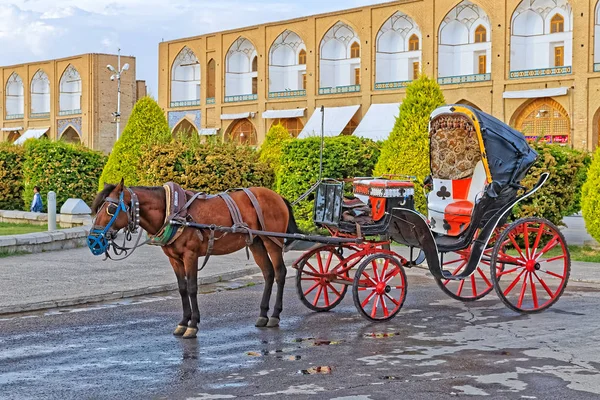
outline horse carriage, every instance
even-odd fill
[[[299,297],[308,308],[317,311],[331,310],[341,302],[350,286],[356,307],[365,318],[372,321],[387,321],[400,311],[407,294],[407,280],[404,270],[425,262],[438,285],[448,295],[458,300],[469,301],[480,299],[495,289],[499,297],[510,308],[523,314],[543,311],[557,301],[566,287],[570,269],[570,256],[564,237],[555,225],[543,218],[524,218],[507,224],[513,207],[522,200],[534,194],[549,178],[545,172],[534,187],[528,190],[519,184],[537,158],[537,154],[527,143],[523,135],[489,115],[465,106],[443,106],[434,111],[430,120],[430,162],[431,174],[425,181],[428,217],[414,210],[415,189],[412,181],[359,178],[353,181],[354,195],[371,209],[353,213],[357,201],[346,201],[343,196],[343,182],[328,180],[322,182],[317,189],[314,211],[314,220],[317,226],[327,229],[333,237],[365,239],[359,243],[323,244],[313,247],[293,264],[297,271],[296,284]],[[407,246],[410,256],[405,257],[390,249],[391,242]]]
[[[484,297],[494,289],[508,308],[521,313],[535,313],[548,308],[558,300],[567,285],[570,269],[570,256],[562,232],[548,220],[533,217],[511,221],[513,206],[536,192],[548,179],[549,173],[543,173],[534,187],[527,189],[520,184],[538,156],[522,134],[487,114],[462,105],[440,107],[432,113],[429,126],[431,175],[425,180],[427,217],[415,210],[416,189],[412,179],[357,178],[353,180],[354,199],[345,198],[344,182],[328,179],[315,186],[314,223],[329,232],[329,236],[307,235],[297,232],[291,206],[275,192],[265,188],[254,188],[213,195],[185,191],[172,182],[161,188],[125,187],[123,183],[107,186],[97,197],[92,207],[97,214],[87,243],[94,255],[108,255],[111,248],[119,255],[136,249],[140,240],[131,248],[115,244],[117,231],[124,230],[127,238],[141,227],[151,235],[147,243],[162,246],[177,276],[184,314],[174,334],[188,338],[196,337],[199,315],[197,296],[198,258],[204,256],[204,265],[211,254],[227,254],[245,248],[250,249],[266,280],[257,326],[278,327],[282,305],[286,271],[282,255],[283,239],[316,243],[292,265],[297,270],[296,285],[300,301],[314,311],[328,311],[340,304],[351,285],[355,306],[369,321],[387,321],[400,311],[407,294],[406,269],[425,263],[440,288],[455,300],[472,301]],[[274,280],[277,284],[277,295],[273,315],[267,316]],[[405,257],[397,253],[391,243],[403,245]]]

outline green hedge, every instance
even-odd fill
[[[25,143],[25,159],[23,163],[23,172],[24,190],[23,194],[24,206],[27,209],[33,198],[33,187],[37,185],[40,189],[45,208],[46,194],[50,191],[56,192],[58,209],[68,198],[80,198],[90,205],[96,195],[99,179],[107,159],[102,153],[85,148],[79,145],[74,145],[59,141],[43,140],[30,140]]]
[[[278,124],[271,127],[266,136],[265,140],[261,146],[260,151],[260,160],[268,164],[272,170],[276,173],[280,166],[281,150],[282,147],[285,142],[293,139],[292,135],[288,131],[282,124]]]
[[[227,142],[201,143],[193,138],[189,140],[177,141],[166,144],[149,146],[144,148],[144,156],[141,160],[138,170],[140,184],[150,186],[158,186],[170,181],[176,182],[187,189],[210,193],[217,193],[233,188],[256,186],[272,187],[274,179],[273,173],[267,164],[259,161],[257,151],[250,147],[237,145]]]
[[[282,147],[279,170],[277,174],[277,191],[290,201],[294,201],[314,184],[319,178],[320,138],[312,137],[285,142]],[[341,137],[325,138],[323,161],[323,176],[327,178],[342,179],[364,176],[371,176],[380,153],[379,145],[372,141],[351,136],[339,136]],[[308,231],[313,230],[312,213],[314,194],[299,203],[294,209],[296,219],[301,229]]]
[[[137,167],[143,157],[142,148],[147,145],[166,144],[173,139],[164,113],[155,100],[149,97],[144,97],[135,104],[125,129],[113,148],[98,185],[99,190],[103,189],[104,183],[115,183],[124,178],[126,186],[138,185]]]
[[[532,145],[539,154],[538,159],[521,184],[529,188],[533,187],[543,172],[550,172],[550,177],[546,184],[535,194],[521,203],[513,209],[513,217],[520,218],[530,216],[536,216],[545,218],[560,226],[563,217],[574,214],[581,209],[581,190],[586,178],[588,168],[591,161],[590,154],[558,145],[537,143]]]
[[[436,81],[422,74],[418,79],[407,86],[406,96],[400,107],[400,112],[390,136],[383,144],[380,157],[375,169],[375,175],[392,174],[414,176],[421,181],[430,174],[429,157],[429,135],[428,126],[431,113],[438,107],[445,104],[444,97],[440,88]],[[421,185],[415,184],[415,206],[421,213],[426,213],[426,202]]]
[[[587,179],[582,188],[582,192],[581,209],[587,230],[593,238],[600,242],[600,147],[598,147],[595,153],[587,175]]]
[[[20,210],[24,208],[23,198],[22,200],[23,186],[22,165],[24,157],[24,149],[20,146],[11,145],[6,143],[0,143],[0,209],[7,210]]]

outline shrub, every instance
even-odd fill
[[[545,218],[560,226],[563,217],[574,214],[580,210],[581,190],[587,174],[587,170],[590,163],[590,156],[586,153],[555,144],[536,143],[532,145],[540,155],[526,177],[520,183],[527,188],[533,187],[543,172],[550,172],[550,177],[546,184],[535,194],[517,205],[513,210],[513,217],[520,218],[530,216],[536,216]]]
[[[281,150],[283,143],[294,138],[282,124],[278,124],[271,127],[266,136],[265,140],[260,149],[260,160],[270,166],[272,170],[276,173],[279,168],[280,164]]]
[[[598,241],[600,241],[600,147],[598,147],[594,155],[591,165],[587,174],[587,179],[582,188],[582,193],[581,208],[586,227],[591,236]]]
[[[320,138],[312,137],[309,138],[284,142],[281,152],[281,164],[277,174],[277,191],[292,202],[309,189],[319,179]],[[351,136],[324,138],[323,169],[323,177],[337,179],[343,179],[364,176],[371,176],[380,153],[378,144],[370,140]],[[308,231],[315,229],[312,222],[313,194],[294,208],[295,216],[301,229]]]
[[[23,163],[23,172],[24,188],[23,197],[25,208],[31,203],[33,196],[33,187],[37,185],[40,189],[44,203],[46,199],[45,195],[50,191],[56,192],[58,208],[69,198],[80,198],[90,205],[95,197],[99,179],[103,168],[106,162],[106,156],[99,152],[87,149],[82,146],[69,144],[62,141],[51,141],[44,139],[42,140],[30,140],[25,143],[25,159]]]
[[[5,143],[0,143],[0,209],[11,210],[20,210],[24,208],[22,197],[23,189],[22,165],[24,156],[24,147],[12,145]]]
[[[170,142],[172,138],[169,127],[163,112],[156,102],[151,97],[144,97],[136,103],[126,126],[120,138],[115,145],[102,174],[99,184],[99,189],[103,188],[104,183],[116,183],[125,178],[125,184],[129,186],[138,184],[137,167],[141,160],[143,146]]]
[[[418,79],[408,85],[406,96],[400,107],[400,112],[390,136],[383,144],[380,157],[375,169],[375,175],[393,174],[415,176],[421,181],[430,173],[429,158],[429,141],[428,126],[430,114],[438,107],[446,103],[438,83],[422,74]],[[426,201],[420,184],[415,184],[415,196],[416,208],[422,212],[426,212]]]
[[[167,144],[148,146],[144,147],[144,155],[140,161],[139,170],[140,184],[151,186],[161,185],[169,181],[175,182],[187,189],[210,193],[217,193],[233,188],[256,186],[262,186],[269,187],[273,185],[274,176],[267,164],[259,161],[258,153],[252,147],[240,146],[227,142],[221,142],[201,143],[193,137],[188,140],[176,141]]]

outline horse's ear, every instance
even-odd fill
[[[122,178],[120,182],[117,186],[118,192],[121,192],[124,188],[124,178]]]

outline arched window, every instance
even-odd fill
[[[43,70],[38,70],[34,75],[31,82],[31,88],[30,111],[32,117],[40,117],[50,112],[50,83],[47,75]]]
[[[476,28],[475,33],[475,43],[482,43],[487,41],[487,32],[486,28],[482,25],[480,25]]]
[[[232,127],[229,131],[228,139],[233,142],[238,144],[249,145],[257,145],[257,138],[256,131],[253,124],[247,119],[241,119],[233,123]]]
[[[280,124],[294,137],[298,136],[304,127],[304,125],[300,118],[282,118],[284,119],[275,120],[272,125],[273,126]]]
[[[75,129],[73,127],[69,126],[62,134],[60,140],[64,141],[68,143],[77,144],[81,143],[81,139],[79,135]]]
[[[21,77],[16,73],[12,73],[10,76],[6,85],[6,115],[7,119],[15,119],[24,117],[24,86]]]
[[[298,58],[298,64],[301,65],[305,65],[306,63],[306,52],[303,48],[302,50],[300,50]]]
[[[533,101],[527,106],[523,110],[517,117],[515,123],[516,129],[520,131],[529,139],[541,138],[545,141],[557,143],[568,143],[570,132],[570,119],[565,109],[559,103],[552,99],[548,98],[541,98]]]
[[[258,70],[258,60],[256,56],[255,56],[252,61],[252,72],[257,72]]]
[[[555,33],[564,32],[564,19],[561,14],[556,14],[552,17],[551,22],[551,33]]]
[[[415,34],[413,34],[409,39],[409,51],[418,51],[420,47],[419,44],[419,39],[417,35]]]
[[[197,105],[200,103],[200,88],[201,84],[200,67],[198,59],[194,52],[186,46],[177,55],[172,67],[171,80],[171,107]]]
[[[255,100],[256,98],[253,94],[257,92],[253,88],[257,86],[258,66],[257,52],[253,44],[247,39],[243,37],[238,37],[231,46],[228,51],[225,60],[225,94],[224,101],[227,103],[241,101]]]
[[[68,115],[81,113],[81,105],[82,87],[81,78],[76,68],[71,65],[68,65],[60,80],[59,114],[60,115]]]
[[[207,71],[207,98],[212,98],[213,100],[216,96],[216,63],[214,59],[211,59],[208,64]]]
[[[198,135],[198,132],[196,128],[188,119],[184,118],[179,122],[173,130],[172,136],[176,139],[184,138],[189,138],[195,135]]]
[[[351,58],[360,58],[360,46],[357,42],[353,42],[351,46]]]

